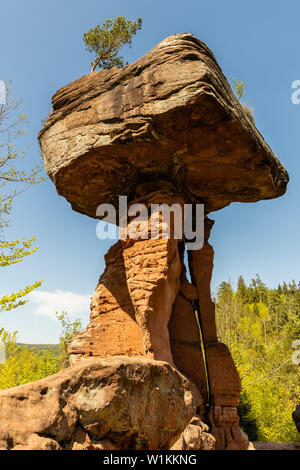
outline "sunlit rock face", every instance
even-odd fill
[[[189,277],[184,261],[185,238],[153,239],[120,239],[105,256],[106,268],[100,278],[91,302],[90,322],[86,330],[72,339],[69,350],[72,363],[80,363],[91,357],[110,358],[120,355],[165,362],[182,373],[188,378],[198,415],[178,440],[177,447],[193,449],[198,446],[220,449],[249,449],[249,441],[240,430],[237,409],[241,388],[240,379],[228,348],[218,340],[215,322],[215,308],[210,292],[214,252],[209,242],[213,221],[208,218],[209,213],[223,208],[233,202],[252,202],[279,197],[285,193],[288,175],[259,132],[249,111],[238,102],[212,53],[205,44],[190,34],[179,34],[165,39],[136,62],[121,69],[104,70],[86,75],[59,90],[52,99],[53,111],[39,135],[39,139],[47,172],[54,183],[58,193],[69,201],[73,209],[94,218],[98,205],[110,203],[115,207],[118,216],[118,196],[127,196],[129,204],[143,203],[149,211],[152,203],[178,204],[182,208],[187,204],[204,204],[204,238],[202,247],[188,252]],[[200,420],[208,425],[214,439],[204,435],[208,429],[194,424]],[[77,444],[91,445],[86,437],[77,435]],[[150,220],[145,217],[144,228],[147,232]]]
[[[165,39],[136,62],[121,69],[103,70],[85,75],[59,90],[52,98],[53,111],[39,136],[47,172],[54,182],[58,192],[72,204],[73,209],[93,217],[100,202],[115,202],[118,195],[127,195],[133,201],[136,196],[136,190],[139,185],[150,181],[167,180],[183,191],[186,200],[205,202],[207,212],[218,210],[234,201],[250,202],[277,197],[284,194],[288,180],[288,174],[266,143],[234,95],[212,53],[205,44],[190,34],[179,34]]]
[[[167,449],[174,444],[189,423],[195,412],[191,389],[188,380],[167,363],[140,358],[119,357],[87,360],[44,379],[0,392],[0,449],[5,450],[48,450],[71,449],[75,450],[152,449]]]

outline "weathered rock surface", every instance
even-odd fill
[[[248,437],[243,433],[239,427],[239,419],[236,406],[217,406],[213,404],[210,408],[209,413],[210,431],[216,440],[216,450],[252,450],[252,444],[248,442]]]
[[[85,75],[59,90],[52,99],[53,111],[39,136],[47,172],[54,182],[58,192],[70,202],[74,210],[96,218],[96,207],[101,203],[117,203],[118,195],[128,195],[131,202],[136,198],[136,188],[141,183],[163,179],[172,182],[184,195],[185,202],[205,202],[207,212],[218,210],[234,201],[251,202],[277,197],[284,193],[288,180],[287,173],[255,127],[234,95],[212,53],[205,44],[190,34],[178,34],[164,40],[136,62],[122,69],[104,70]]]
[[[193,418],[180,437],[172,447],[171,450],[214,450],[216,441],[214,437],[209,432],[209,427],[200,420],[199,417],[193,417]]]
[[[239,428],[239,420],[237,409],[241,388],[240,378],[237,371],[227,346],[218,341],[215,318],[215,306],[211,299],[210,289],[210,285],[213,267],[214,251],[208,241],[213,222],[206,216],[204,228],[204,243],[202,249],[189,252],[189,264],[192,280],[196,287],[198,295],[196,301],[196,309],[198,312],[201,328],[205,352],[206,366],[210,399],[210,409],[207,418],[209,424],[213,435],[216,439],[216,449],[248,449],[250,443],[245,438]]]
[[[50,377],[31,383],[0,392],[0,447],[4,449],[21,450],[96,449],[168,449],[177,440],[188,424],[195,413],[189,382],[166,362],[155,361],[143,358],[116,357],[108,359],[95,359],[84,361]]]
[[[189,301],[179,292],[173,306],[171,318],[168,326],[170,334],[170,341],[173,359],[176,365],[182,373],[191,379],[197,386],[204,402],[207,403],[207,388],[204,361],[200,338],[200,333],[194,309]]]
[[[240,392],[240,380],[228,348],[218,341],[215,320],[215,308],[211,298],[210,289],[214,251],[208,239],[213,223],[206,215],[233,202],[252,202],[284,195],[289,176],[259,133],[249,112],[236,99],[213,55],[206,45],[190,34],[178,34],[163,41],[136,62],[122,69],[103,70],[82,77],[58,91],[53,98],[53,112],[39,135],[45,166],[59,193],[70,202],[74,210],[95,218],[100,203],[112,203],[118,213],[118,196],[127,196],[129,204],[143,203],[149,208],[152,203],[205,204],[204,242],[201,249],[190,251],[188,255],[191,284],[187,279],[184,263],[185,238],[171,236],[167,239],[138,239],[124,236],[106,255],[106,267],[92,300],[90,326],[72,341],[70,351],[73,362],[91,357],[108,357],[122,354],[166,361],[188,377],[199,417],[206,423],[214,436],[216,449],[249,449],[248,439],[240,430],[237,410]],[[93,435],[94,423],[90,430],[85,423],[85,434],[77,432],[73,446],[87,448],[116,444],[108,434]],[[200,432],[192,423],[178,445],[192,447],[200,444]],[[143,233],[149,234],[149,217],[140,222]],[[156,225],[164,224],[158,217]]]
[[[106,268],[100,279],[92,298],[91,305],[90,322],[86,330],[74,337],[69,345],[70,360],[72,364],[83,358],[96,357],[104,358],[117,355],[136,356],[144,356],[144,352],[142,334],[136,321],[134,307],[128,290],[123,255],[123,246],[121,241],[112,246],[105,256]]]
[[[179,294],[180,289],[188,296],[194,287],[186,281],[181,283],[183,265],[178,246],[179,240],[170,239],[120,240],[111,248],[106,256],[106,269],[100,280],[92,299],[91,308],[90,323],[84,332],[77,335],[71,340],[69,348],[71,363],[93,356],[106,357],[123,354],[130,356],[145,356],[152,359],[166,361],[186,375],[197,386],[193,388],[193,395],[198,407],[202,406],[204,402],[201,392],[206,396],[206,382],[205,371],[200,343],[200,335],[194,311],[189,303],[189,318],[184,331],[182,327],[187,320],[181,309],[181,298],[183,294]],[[179,200],[173,195],[159,192],[149,194],[144,202],[148,205],[166,200],[171,204]],[[146,219],[145,223],[147,234],[150,221]],[[193,328],[194,336],[189,336],[187,331]],[[170,343],[170,327],[172,331]]]
[[[176,256],[176,241],[166,240],[140,240],[127,244],[120,241],[111,248],[105,257],[106,267],[104,274],[100,278],[99,283],[92,298],[91,307],[90,323],[85,331],[72,339],[69,349],[72,363],[79,359],[93,356],[106,357],[123,354],[130,356],[145,356],[159,360],[166,360],[172,364],[172,358],[167,327],[172,310],[172,306],[179,288],[179,279],[181,266],[179,260]]]
[[[179,241],[172,239],[120,240],[111,248],[105,258],[106,262],[106,269],[100,280],[92,300],[91,309],[90,323],[87,329],[72,340],[69,350],[72,362],[84,357],[95,356],[104,357],[123,354],[134,356],[144,355],[152,359],[167,361],[174,366],[170,344],[168,326],[174,302],[179,290],[182,265],[179,255],[178,246]],[[164,200],[168,200],[168,195],[159,192],[148,195],[147,200],[143,200],[147,205]],[[170,203],[178,200],[173,196],[169,196]],[[145,221],[147,232],[149,221]]]

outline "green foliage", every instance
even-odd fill
[[[245,82],[243,82],[239,79],[233,79],[231,83],[233,89],[239,101],[242,97],[246,95],[246,93]]]
[[[93,72],[97,67],[107,69],[114,67],[122,68],[125,65],[124,58],[118,54],[120,50],[123,46],[128,45],[131,47],[133,37],[142,26],[142,18],[138,18],[137,21],[126,20],[125,16],[119,16],[114,19],[107,19],[100,28],[99,24],[83,35],[83,39],[87,50],[95,55],[95,60],[91,63]]]
[[[257,419],[253,410],[252,405],[246,390],[242,390],[240,398],[240,402],[238,410],[240,418],[240,425],[243,429],[247,431],[247,434],[251,442],[252,441],[258,441],[258,432],[259,432]]]
[[[44,351],[40,352],[36,349],[29,349],[28,347],[19,345],[16,342],[16,332],[12,333],[12,334],[0,329],[0,341],[4,343],[6,347],[6,361],[2,366],[0,363],[0,389],[5,389],[20,385],[29,382],[35,381],[47,376],[51,375],[59,371],[60,363],[58,357],[51,352]]]
[[[82,325],[80,319],[76,319],[72,322],[66,311],[59,313],[57,311],[56,316],[58,320],[59,320],[61,324],[63,329],[59,341],[60,360],[62,368],[69,366],[69,361],[68,346],[71,338],[75,335],[82,331]]]
[[[219,339],[229,346],[240,375],[242,384],[241,400],[239,410],[242,426],[252,440],[288,442],[299,442],[300,440],[291,416],[292,411],[300,400],[299,367],[292,363],[292,342],[300,338],[300,283],[298,287],[294,282],[280,286],[276,289],[268,289],[257,274],[247,287],[243,277],[239,278],[236,292],[229,283],[224,282],[219,286],[216,302],[216,316]]]
[[[231,86],[236,96],[239,101],[246,95],[246,89],[245,82],[243,82],[239,79],[232,79],[231,84]],[[252,123],[254,126],[255,124],[254,115],[254,111],[251,107],[244,103],[241,103],[244,112]]]
[[[8,311],[17,308],[17,307],[25,304],[28,300],[19,300],[31,292],[42,284],[42,281],[38,281],[33,284],[22,289],[15,293],[12,293],[8,295],[3,296],[0,300],[0,313],[4,311]]]
[[[9,223],[9,216],[15,197],[29,187],[44,180],[40,175],[42,168],[41,164],[36,165],[27,171],[19,167],[25,155],[25,150],[19,151],[15,148],[15,141],[25,133],[26,115],[16,115],[17,109],[20,103],[11,97],[11,83],[9,82],[8,87],[6,104],[0,105],[0,267],[6,267],[23,261],[24,257],[28,256],[34,253],[39,247],[34,247],[35,236],[28,240],[17,240],[9,241],[5,240],[3,232]],[[0,312],[7,311],[15,308],[27,302],[22,298],[41,285],[42,281],[38,281],[22,289],[0,298]]]
[[[265,380],[262,384],[258,383],[254,384],[248,391],[250,410],[245,424],[248,431],[249,425],[255,420],[257,427],[257,440],[262,441],[291,442],[300,442],[299,434],[291,418],[292,412],[295,408],[295,402],[291,397],[290,391],[285,385],[277,380]]]
[[[73,336],[81,331],[82,328],[80,319],[71,320],[66,312],[63,312],[56,315],[62,326],[59,345],[33,345],[19,344],[16,342],[17,338],[17,332],[10,333],[4,330],[0,330],[0,342],[5,343],[6,353],[6,360],[4,364],[0,364],[0,389],[5,389],[20,385],[28,382],[32,382],[56,373],[63,368],[69,366],[69,359],[67,349],[69,341]]]
[[[4,227],[8,225],[8,216],[11,210],[14,198],[19,194],[29,187],[44,180],[41,174],[43,164],[38,164],[27,171],[19,167],[19,165],[25,157],[25,150],[18,151],[15,147],[15,143],[26,131],[27,120],[27,115],[23,114],[18,115],[17,110],[21,102],[11,97],[11,82],[9,82],[7,88],[6,104],[0,105],[0,186],[1,190],[0,197],[0,233],[2,233]]]

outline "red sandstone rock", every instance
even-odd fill
[[[93,441],[85,431],[81,428],[77,428],[73,436],[71,444],[70,443],[71,450],[118,450],[116,446],[107,439],[102,439],[98,441]]]
[[[228,348],[217,340],[217,335],[215,319],[215,306],[211,299],[210,288],[210,284],[212,273],[214,252],[212,247],[208,242],[210,231],[214,222],[205,217],[205,225],[204,244],[201,250],[194,250],[189,253],[189,262],[192,280],[197,287],[198,297],[196,304],[200,321],[205,352],[206,368],[209,388],[210,404],[210,411],[208,414],[208,422],[210,425],[212,434],[216,439],[216,449],[248,449],[249,445],[248,440],[244,438],[239,428],[239,419],[236,407],[238,406],[241,387],[240,379]]]
[[[190,34],[178,34],[164,40],[136,62],[122,69],[103,70],[85,75],[59,90],[52,99],[53,111],[39,136],[47,172],[54,182],[58,192],[70,202],[74,210],[96,217],[96,208],[101,203],[117,203],[118,195],[128,195],[131,201],[136,199],[136,188],[141,183],[163,179],[172,182],[184,195],[185,202],[204,202],[207,212],[218,210],[234,201],[250,202],[277,197],[284,193],[288,179],[287,173],[266,143],[233,93],[214,56],[205,44]]]
[[[215,450],[215,438],[208,432],[209,430],[208,426],[206,425],[196,416],[191,421],[184,431],[180,437],[172,447],[171,450]]]
[[[90,324],[86,330],[72,339],[69,350],[72,362],[78,359],[93,356],[105,357],[122,354],[133,356],[139,356],[144,355],[152,359],[165,360],[174,366],[170,344],[168,325],[171,315],[174,302],[180,287],[180,278],[182,266],[178,250],[178,240],[170,239],[122,240],[112,247],[106,256],[106,269],[100,280],[92,300],[91,309]],[[168,195],[158,192],[149,196],[145,202],[149,204],[167,199]],[[173,198],[169,196],[171,203],[178,200]],[[148,220],[146,223],[148,232]]]
[[[170,339],[173,358],[174,362],[180,371],[192,380],[197,386],[204,402],[207,403],[207,388],[203,352],[201,348],[200,333],[196,318],[196,313],[191,303],[180,293],[176,298],[173,306],[171,318],[168,326],[170,334]]]
[[[212,405],[210,409],[209,414],[209,420],[211,424],[211,433],[216,439],[216,450],[253,450],[252,444],[248,441],[248,437],[239,429],[239,419],[236,407],[224,406],[216,406]]]
[[[90,322],[86,330],[73,338],[69,346],[70,360],[73,363],[82,358],[97,357],[103,358],[118,355],[135,356],[144,356],[144,351],[141,331],[135,319],[135,313],[131,298],[128,289],[123,254],[123,247],[121,242],[117,242],[108,252],[105,256],[106,268],[92,297],[91,306]]]
[[[136,449],[168,449],[179,437],[195,413],[189,382],[166,362],[155,361],[143,358],[116,357],[107,359],[89,360],[66,369],[50,377],[31,383],[0,392],[0,445],[1,449],[22,450],[56,450],[60,449],[89,450]]]
[[[213,222],[206,217],[209,212],[221,209],[232,202],[253,202],[277,197],[284,194],[288,180],[287,173],[255,127],[254,121],[236,99],[213,55],[206,45],[190,34],[180,34],[166,39],[139,60],[121,70],[111,69],[86,75],[58,91],[53,98],[53,112],[39,136],[46,169],[56,186],[58,193],[66,198],[77,211],[96,218],[96,207],[102,203],[112,203],[117,207],[118,196],[127,195],[130,204],[143,202],[148,206],[152,203],[205,203],[205,234],[203,248],[189,253],[189,265],[192,284],[187,281],[184,263],[184,239],[179,239],[121,240],[106,255],[106,269],[99,282],[91,303],[91,320],[87,329],[72,341],[70,350],[73,361],[93,356],[106,357],[124,354],[168,361],[193,381],[191,385],[201,418],[207,420],[216,439],[216,449],[249,448],[249,442],[239,429],[237,412],[240,390],[240,380],[227,347],[217,341],[214,305],[211,298],[210,289],[214,251],[208,240]],[[92,426],[89,430],[100,447],[103,437]],[[94,445],[84,438],[82,442],[74,441],[74,447]],[[149,232],[149,219],[140,223],[143,233]],[[194,444],[196,430],[189,427],[190,443]],[[209,406],[208,417],[204,412],[204,404]],[[201,334],[204,350],[200,347]]]

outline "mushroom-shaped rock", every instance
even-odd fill
[[[90,321],[87,329],[72,340],[69,351],[73,362],[92,357],[108,357],[116,355],[141,356],[169,362],[189,378],[200,418],[208,423],[216,440],[216,449],[248,449],[249,443],[239,428],[237,412],[241,383],[228,348],[217,340],[214,305],[211,299],[210,288],[214,252],[208,241],[213,222],[206,215],[235,202],[251,202],[279,197],[284,194],[288,181],[288,174],[256,128],[251,114],[235,97],[213,54],[205,44],[190,34],[179,34],[165,39],[136,62],[121,69],[104,70],[86,75],[59,90],[52,99],[53,111],[39,135],[45,166],[59,193],[67,199],[74,210],[95,218],[98,205],[111,203],[118,212],[119,196],[127,196],[129,204],[142,201],[148,208],[153,204],[180,205],[202,203],[205,209],[203,247],[189,251],[188,260],[191,279],[189,283],[184,262],[185,240],[171,233],[169,238],[122,238],[109,251],[105,257],[106,266],[92,299]],[[146,216],[144,227],[148,233],[149,221]]]
[[[53,111],[39,136],[47,172],[55,184],[59,194],[65,197],[76,211],[95,217],[97,206],[102,203],[116,203],[119,195],[127,195],[131,201],[135,199],[138,185],[151,181],[167,180],[172,182],[178,190],[184,193],[186,202],[191,201],[205,202],[206,212],[215,211],[233,202],[252,202],[281,196],[285,191],[288,180],[287,173],[255,127],[249,115],[235,97],[213,54],[205,44],[191,34],[179,34],[165,39],[136,62],[121,69],[103,70],[86,75],[59,90],[52,99]]]

